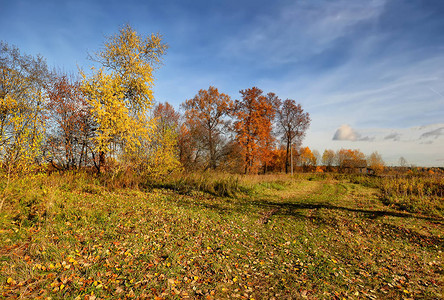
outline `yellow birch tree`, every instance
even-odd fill
[[[49,76],[46,63],[42,57],[34,57],[20,54],[19,49],[2,42],[0,45],[0,153],[2,166],[7,170],[8,176],[13,173],[19,174],[29,172],[37,165],[36,163],[41,155],[41,147],[45,130],[44,105],[46,80]]]
[[[89,77],[82,72],[82,89],[91,108],[92,113],[97,123],[96,135],[94,139],[97,155],[95,160],[95,165],[99,173],[105,162],[105,156],[115,150],[123,151],[127,155],[132,152],[136,152],[141,145],[148,140],[156,125],[155,121],[149,121],[147,113],[154,103],[153,89],[154,83],[153,71],[161,62],[161,56],[166,52],[167,46],[162,40],[160,35],[153,34],[144,38],[138,35],[128,24],[115,35],[108,38],[104,45],[104,49],[96,53],[93,59],[101,64],[101,68],[97,70],[93,69],[93,74]]]

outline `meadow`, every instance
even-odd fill
[[[124,176],[104,177],[69,172],[58,174],[39,174],[19,179],[1,179],[0,184],[1,197],[0,233],[0,294],[3,298],[78,299],[127,299],[131,298],[164,299],[405,299],[442,299],[443,274],[442,261],[444,223],[443,176],[375,177],[333,174],[259,175],[242,176],[212,173],[194,174],[172,177],[163,182],[133,182]]]

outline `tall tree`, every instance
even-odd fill
[[[206,90],[200,90],[196,96],[192,99],[186,100],[184,104],[182,105],[185,110],[185,117],[187,122],[193,130],[200,132],[202,134],[197,134],[193,137],[200,139],[200,143],[205,149],[207,153],[206,164],[206,168],[216,169],[223,147],[223,137],[222,135],[226,127],[226,118],[233,104],[229,96],[223,93],[219,93],[218,89],[212,86],[211,86]]]
[[[306,131],[309,127],[311,120],[308,112],[304,112],[301,105],[296,103],[295,100],[288,99],[279,105],[279,109],[277,111],[278,118],[277,123],[279,131],[283,136],[283,139],[286,145],[286,149],[285,172],[288,173],[288,167],[290,164],[290,153],[291,147],[295,144],[300,144],[305,135]]]
[[[7,168],[9,174],[13,171],[18,173],[29,171],[41,155],[41,148],[44,136],[45,128],[44,108],[45,90],[49,76],[49,74],[45,60],[41,56],[34,57],[21,54],[18,48],[14,47],[0,41],[0,154],[3,166]]]
[[[47,125],[47,139],[46,141],[47,159],[57,168],[67,169],[78,168],[88,163],[88,153],[91,149],[90,140],[92,136],[94,124],[90,114],[89,108],[80,90],[80,83],[77,81],[65,75],[54,75],[48,86],[48,100],[46,106],[48,114]]]
[[[148,139],[150,131],[154,130],[155,124],[146,118],[147,112],[152,106],[154,100],[153,93],[154,79],[153,75],[154,69],[161,63],[161,57],[167,49],[167,45],[163,43],[160,36],[153,34],[144,38],[139,35],[128,25],[120,29],[117,35],[109,37],[102,50],[96,53],[93,59],[101,64],[102,68],[94,72],[92,76],[88,77],[83,73],[82,89],[91,108],[92,113],[98,125],[95,139],[96,147],[99,157],[96,161],[96,166],[98,173],[105,162],[105,154],[112,151],[112,144],[116,144],[125,152],[136,151],[144,139]]]
[[[244,157],[244,172],[247,173],[253,172],[258,170],[259,165],[267,160],[268,149],[272,148],[272,143],[273,139],[272,132],[272,123],[275,113],[275,108],[268,98],[262,94],[262,90],[256,87],[239,91],[242,95],[242,100],[236,100],[233,109],[233,114],[236,120],[234,123],[234,130],[236,134],[236,139],[240,146]]]

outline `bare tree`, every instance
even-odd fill
[[[287,99],[282,104],[281,102],[277,111],[278,118],[277,119],[277,125],[279,133],[282,134],[284,141],[286,145],[286,149],[285,172],[288,173],[288,167],[290,164],[290,151],[291,147],[295,144],[300,144],[305,136],[306,131],[309,127],[311,120],[308,112],[304,112],[300,104],[297,104],[293,99]]]

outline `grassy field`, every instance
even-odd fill
[[[324,175],[298,175],[292,178],[284,175],[237,177],[209,174],[172,179],[167,183],[126,188],[83,174],[35,176],[9,182],[1,181],[0,252],[0,294],[3,298],[82,299],[117,298],[182,299],[186,298],[219,299],[231,298],[252,299],[418,299],[441,299],[443,282],[442,256],[444,224],[442,195],[430,198],[433,203],[431,211],[393,205],[396,197],[387,192],[388,186],[364,178]]]

